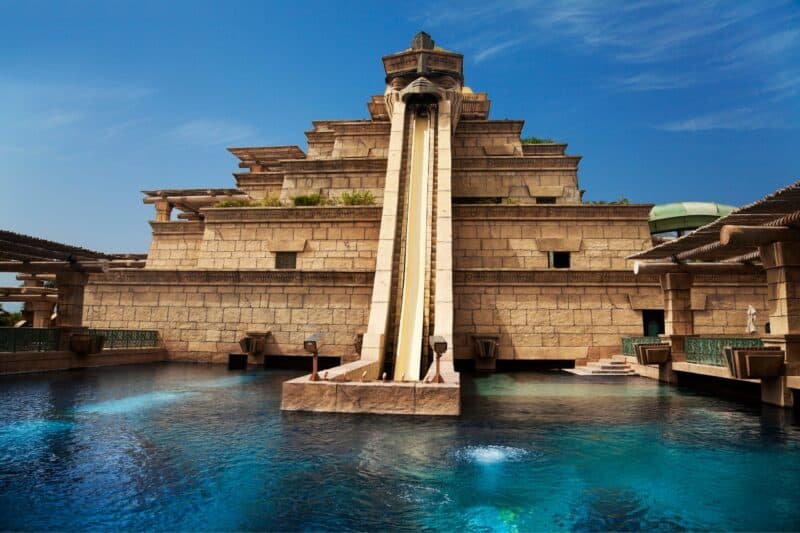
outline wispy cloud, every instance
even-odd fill
[[[491,57],[496,55],[505,50],[515,46],[523,42],[525,39],[518,38],[516,39],[510,39],[485,46],[474,55],[474,59],[477,64]]]
[[[55,110],[47,112],[40,113],[31,117],[29,124],[33,129],[42,130],[51,130],[74,124],[82,120],[86,116],[82,112],[70,110]]]
[[[29,78],[21,79],[0,77],[0,94],[21,97],[28,101],[83,102],[112,101],[119,102],[136,100],[151,96],[157,93],[157,89],[136,85],[110,84],[106,85],[93,83],[79,84],[63,82],[58,80]]]
[[[433,26],[457,26],[474,37],[467,41],[465,49],[476,62],[522,47],[555,46],[593,54],[599,53],[633,71],[628,73],[630,90],[645,90],[650,84],[655,91],[665,88],[663,83],[647,83],[653,66],[679,62],[687,71],[678,85],[666,84],[670,88],[683,88],[708,78],[694,75],[698,71],[719,70],[708,75],[719,75],[722,70],[734,68],[737,72],[725,76],[749,74],[755,69],[768,83],[776,70],[763,67],[788,62],[790,57],[800,57],[800,30],[796,29],[800,10],[791,15],[792,5],[782,1],[744,0],[735,4],[725,4],[715,0],[687,2],[672,0],[562,0],[553,4],[542,0],[512,0],[498,8],[484,3],[472,3],[459,1],[457,8],[447,2],[434,5],[426,22]],[[776,8],[786,7],[779,17],[770,17]]]
[[[254,137],[257,133],[255,129],[248,125],[219,119],[194,119],[183,123],[167,131],[166,136],[174,141],[199,145],[223,145]]]
[[[459,48],[476,63],[527,49],[547,50],[558,49],[559,53],[590,56],[618,73],[595,83],[609,90],[627,92],[688,90],[699,86],[726,85],[719,93],[731,108],[657,126],[667,131],[697,131],[709,129],[752,129],[776,126],[770,117],[781,116],[774,104],[800,94],[800,72],[795,58],[800,57],[800,6],[788,0],[742,0],[732,3],[715,0],[563,0],[554,3],[543,0],[510,0],[499,6],[476,0],[443,1],[433,4],[423,20],[434,30],[445,29],[469,36]]]
[[[752,108],[747,107],[737,109],[712,112],[681,120],[669,122],[661,125],[658,129],[671,132],[691,132],[715,130],[749,131],[770,128],[781,128],[785,125],[781,118],[773,116],[768,113]]]
[[[608,84],[609,88],[624,91],[645,91],[666,90],[687,88],[695,82],[695,77],[688,74],[661,74],[650,72],[643,72],[633,75],[614,79]]]

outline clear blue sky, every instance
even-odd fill
[[[526,119],[525,133],[569,142],[569,152],[583,155],[580,177],[587,199],[615,199],[622,194],[637,202],[708,200],[740,205],[800,178],[800,8],[796,2],[605,1],[515,2],[299,2],[295,3],[174,1],[0,1],[0,227],[106,251],[145,252],[153,209],[141,203],[140,189],[232,186],[237,161],[224,148],[231,145],[306,144],[303,133],[314,119],[367,118],[367,97],[383,92],[382,55],[406,48],[415,32],[426,29],[441,46],[464,54],[466,82],[475,90],[490,92],[493,118]]]

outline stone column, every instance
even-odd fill
[[[51,318],[54,308],[54,304],[48,301],[43,300],[41,301],[30,301],[25,303],[23,312],[25,320],[29,322],[34,328],[45,328],[50,327]],[[24,280],[24,287],[30,287],[41,288],[45,284],[40,280],[36,279]]]
[[[665,333],[662,338],[671,344],[671,356],[673,362],[686,361],[685,348],[685,337],[693,335],[693,313],[691,309],[691,295],[692,275],[687,273],[667,273],[661,275],[661,284],[665,301]]]
[[[62,329],[60,344],[61,349],[68,349],[70,336],[73,332],[82,330],[82,318],[83,312],[84,290],[88,280],[88,274],[83,272],[63,271],[56,274],[56,285],[58,289],[58,314],[56,322],[56,326]]]
[[[156,216],[156,222],[169,222],[171,219],[171,213],[174,206],[164,199],[159,201],[155,202]]]
[[[770,334],[763,338],[765,345],[780,347],[786,354],[786,375],[800,375],[800,242],[776,242],[759,247],[759,252],[767,275]],[[785,407],[791,407],[793,403],[792,394],[786,383],[786,377],[762,379],[762,402]]]

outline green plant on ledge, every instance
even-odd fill
[[[260,207],[283,207],[279,197],[272,195],[259,200],[249,199],[230,199],[222,200],[213,206],[221,209],[222,208]]]
[[[282,207],[283,205],[279,197],[278,196],[270,195],[258,201],[258,205],[262,207]]]
[[[552,144],[556,142],[552,139],[546,138],[531,137],[521,138],[521,144]]]
[[[628,205],[630,202],[628,198],[621,195],[616,201],[596,200],[587,202],[588,204],[593,205]]]
[[[342,205],[351,206],[374,205],[375,201],[374,195],[369,191],[352,191],[351,193],[343,192],[339,198],[339,203]]]
[[[295,207],[302,206],[318,206],[327,203],[325,198],[319,193],[311,193],[313,194],[302,195],[296,196],[292,198],[293,203]]]
[[[252,207],[252,201],[248,199],[225,199],[227,200],[221,200],[213,206],[219,208],[244,207]]]

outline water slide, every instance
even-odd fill
[[[402,282],[402,298],[397,349],[395,359],[394,380],[404,379],[419,380],[422,353],[427,250],[427,234],[428,194],[430,178],[430,154],[431,135],[430,120],[428,116],[414,116],[412,124],[412,136],[410,175],[408,182],[407,197],[406,249],[404,263],[404,276]]]

